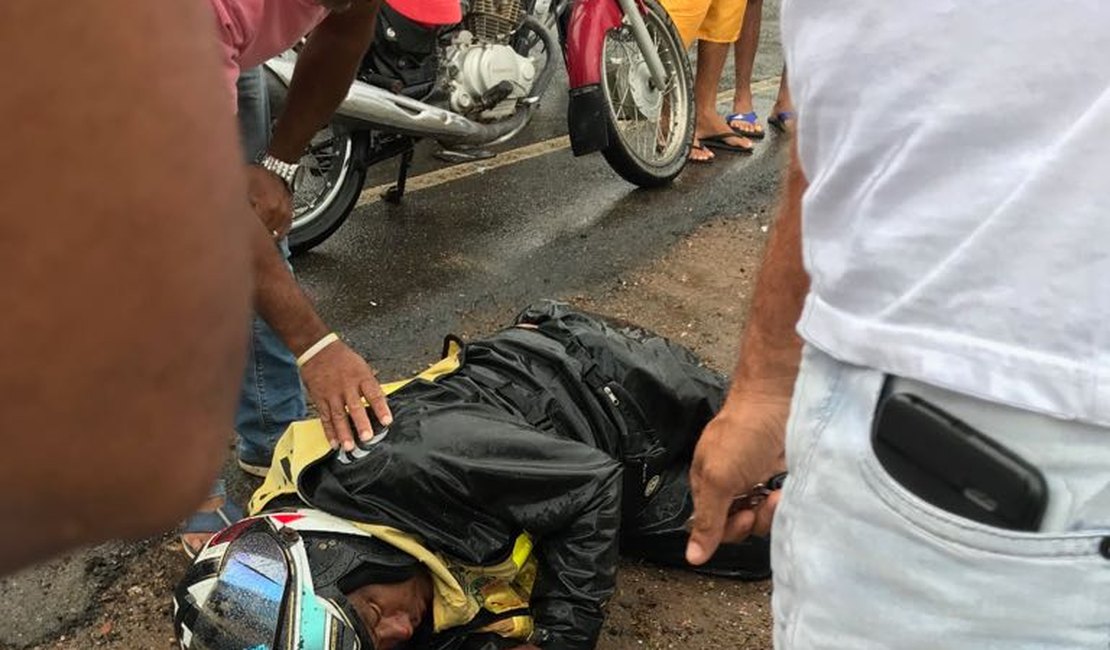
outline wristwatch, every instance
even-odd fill
[[[289,163],[281,160],[269,154],[265,154],[264,156],[260,157],[256,164],[280,178],[285,184],[288,190],[293,193],[295,189],[295,184],[298,179],[301,166],[298,164]]]

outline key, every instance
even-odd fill
[[[786,471],[773,476],[769,479],[754,486],[747,492],[734,496],[730,504],[727,516],[731,516],[739,511],[756,508],[764,502],[771,493],[782,488],[787,475]],[[693,528],[694,518],[692,515],[685,523],[684,528],[689,533]]]

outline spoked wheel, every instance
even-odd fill
[[[602,64],[602,89],[609,108],[610,145],[602,152],[610,166],[628,181],[642,187],[656,187],[667,184],[679,174],[685,165],[693,137],[694,115],[691,68],[680,37],[668,14],[656,0],[642,0],[648,12],[643,16],[649,36],[666,72],[666,85],[659,89],[652,79],[648,66],[629,27],[625,25],[606,34]]]
[[[352,210],[359,196],[366,174],[365,169],[355,163],[354,153],[364,146],[365,133],[351,133],[330,124],[316,134],[300,162],[303,171],[298,180],[293,199],[293,219],[288,241],[293,253],[305,252],[323,242],[342,225]]]

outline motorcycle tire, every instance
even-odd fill
[[[609,145],[601,151],[607,162],[622,178],[635,185],[646,188],[660,187],[669,184],[685,167],[694,135],[695,121],[693,94],[693,74],[681,37],[667,12],[657,0],[642,0],[647,10],[644,20],[672,82],[667,95],[653,91],[646,65],[627,28],[612,30],[606,34],[601,66],[602,89],[608,108]],[[661,121],[667,116],[668,107],[675,107],[675,112],[664,142],[660,142],[658,125],[646,142],[635,143],[626,128],[629,122],[657,111]],[[623,47],[613,57],[610,47]]]
[[[293,225],[288,237],[289,247],[293,255],[301,254],[314,248],[326,240],[340,228],[353,210],[361,194],[367,171],[360,152],[366,151],[370,135],[364,131],[344,134],[349,142],[345,157],[340,163],[345,167],[340,176],[319,202],[303,213],[294,215]],[[302,158],[302,165],[306,164],[306,160]]]

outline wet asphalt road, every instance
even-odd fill
[[[496,158],[458,179],[410,192],[400,206],[374,201],[360,208],[328,242],[293,261],[298,276],[327,322],[369,358],[386,379],[418,369],[438,356],[443,334],[459,330],[469,319],[502,321],[532,300],[590,292],[615,280],[634,267],[650,263],[697,226],[718,217],[750,214],[763,209],[773,200],[785,141],[771,132],[752,157],[719,153],[713,165],[689,165],[672,187],[654,191],[637,190],[612,172],[599,154],[577,159],[556,142],[551,152],[503,166]],[[118,577],[142,547],[116,544],[84,551],[0,581],[0,648],[23,648],[55,637],[95,616],[98,591]],[[761,49],[755,68],[756,111],[765,118],[773,101],[782,64],[778,43],[777,7],[766,4]],[[518,149],[565,135],[566,75],[560,70],[531,126],[499,151]],[[411,179],[443,169],[444,165],[432,157],[433,143],[420,143]],[[394,160],[372,169],[365,187],[391,182],[397,166]],[[228,465],[232,494],[243,497],[249,485]],[[724,91],[732,86],[731,58],[719,88]],[[728,113],[730,101],[718,107]]]
[[[700,224],[719,216],[751,213],[766,206],[777,183],[783,140],[772,131],[751,157],[719,153],[714,165],[689,165],[672,187],[651,191],[638,189],[619,178],[598,154],[575,159],[565,147],[523,161],[501,165],[501,157],[473,165],[465,177],[407,193],[400,206],[381,202],[372,189],[341,229],[319,247],[293,260],[297,275],[328,323],[365,354],[386,378],[409,372],[436,357],[444,333],[458,330],[462,318],[473,313],[509,313],[533,300],[589,290],[663,254],[673,243]],[[518,149],[565,135],[566,81],[561,68],[531,126],[499,151]],[[754,78],[758,113],[766,117],[774,98],[781,66],[774,12],[768,9]],[[435,143],[421,142],[409,183],[428,173],[433,177],[445,166],[433,157]],[[388,161],[371,169],[365,188],[393,183],[398,162]],[[724,113],[730,108],[732,75],[731,58],[719,88],[729,98],[719,106]]]
[[[414,193],[399,206],[377,203],[364,207],[326,244],[293,262],[303,285],[311,293],[326,321],[372,359],[386,375],[409,370],[414,359],[430,360],[443,334],[456,328],[461,314],[523,305],[538,298],[567,295],[616,278],[630,268],[660,256],[678,239],[703,222],[718,216],[751,213],[767,204],[767,191],[777,182],[777,143],[768,143],[752,158],[722,160],[719,164],[689,169],[670,189],[651,191],[633,189],[613,174],[600,156],[576,159],[564,150]]]

